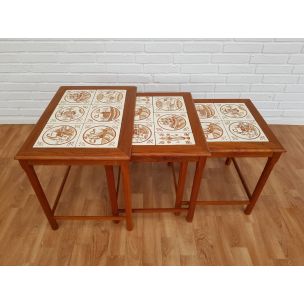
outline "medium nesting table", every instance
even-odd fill
[[[196,204],[207,205],[245,205],[245,214],[250,214],[254,207],[273,168],[283,152],[285,151],[263,118],[250,100],[214,99],[198,99],[194,101],[197,112],[204,134],[206,138],[211,157],[216,158],[221,157],[226,158],[226,165],[229,165],[232,161],[240,178],[242,184],[248,197],[248,200],[230,201],[197,201],[199,184],[193,184],[193,196],[190,200],[190,205],[187,216],[187,220],[191,222],[194,214]],[[236,157],[267,157],[268,159],[259,179],[252,193],[246,183],[245,179],[240,170]],[[201,164],[197,162],[197,170]]]
[[[176,193],[176,208],[173,201],[172,208],[135,208],[131,211],[135,213],[172,212],[177,213],[187,210],[188,206],[182,206],[182,201],[187,171],[188,162],[193,161],[198,162],[200,170],[203,169],[206,159],[209,154],[207,147],[195,109],[191,94],[189,93],[173,93],[137,93],[134,123],[133,142],[131,162],[163,162],[171,164],[174,172],[173,163],[176,162],[180,163],[180,168],[178,182],[174,177]],[[125,211],[121,208],[120,213]]]
[[[129,171],[129,162],[131,154],[133,123],[136,95],[136,87],[72,86],[60,87],[28,138],[15,157],[20,163],[28,177],[52,229],[58,229],[57,220],[113,220],[117,221],[125,219],[128,230],[132,230],[132,213]],[[100,216],[96,215],[88,216],[74,215],[76,216],[55,215],[55,211],[72,165],[101,165],[105,167],[113,216]],[[34,169],[34,165],[64,165],[68,166],[53,206],[50,205]],[[114,164],[121,169],[124,195],[125,215],[119,215],[116,208],[117,200],[113,170]]]

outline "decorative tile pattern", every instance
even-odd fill
[[[75,148],[79,147],[92,148],[114,148],[118,146],[121,125],[126,95],[126,90],[67,90],[64,94],[41,133],[34,145],[37,148]]]
[[[207,141],[212,142],[225,142],[229,141],[238,142],[267,142],[268,140],[266,136],[254,118],[247,106],[243,103],[196,103],[195,106]]]
[[[133,145],[194,145],[195,143],[184,100],[182,96],[139,96],[136,101],[136,107],[134,121]]]
[[[91,104],[96,92],[96,90],[67,90],[62,97],[59,103],[60,104],[76,104],[80,105]]]
[[[201,125],[207,141],[230,141],[230,139],[228,135],[224,125],[222,121],[220,120],[211,120],[209,121],[201,122]]]
[[[82,126],[82,124],[47,124],[39,136],[34,146],[38,148],[61,148],[74,147],[78,139]]]
[[[136,123],[134,124],[133,139],[133,144],[138,145],[155,145],[155,140],[154,127],[153,123],[143,123],[139,122],[141,123]]]
[[[126,90],[97,90],[97,91],[94,97],[93,102],[95,104],[103,104],[120,103],[124,103],[126,95]]]

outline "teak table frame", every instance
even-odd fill
[[[169,212],[178,213],[188,209],[188,203],[182,203],[183,197],[188,165],[188,161],[198,162],[200,165],[201,172],[202,171],[207,158],[210,154],[207,148],[207,146],[194,105],[191,94],[185,92],[175,93],[177,92],[155,93],[137,93],[137,96],[182,96],[184,99],[188,116],[195,142],[195,145],[132,145],[132,151],[131,162],[163,162],[171,164],[174,172],[173,162],[177,162],[180,163],[180,168],[178,182],[174,176],[176,195],[176,205],[174,208],[174,201],[172,208],[133,208],[132,213],[150,213]],[[123,209],[119,209],[120,214],[126,211]]]
[[[124,86],[64,86],[59,89],[44,112],[28,138],[15,157],[19,162],[26,173],[47,218],[53,230],[58,229],[58,225],[57,220],[112,220],[116,221],[126,219],[127,230],[132,230],[133,226],[132,221],[132,213],[129,168],[129,162],[131,155],[131,151],[136,94],[136,87]],[[44,127],[60,100],[66,90],[100,90],[98,89],[119,90],[127,90],[124,109],[118,146],[117,148],[34,148],[33,146]],[[55,215],[56,208],[72,165],[92,165],[105,166],[107,180],[113,216],[100,216],[96,215],[88,216],[77,215],[73,216],[67,215]],[[34,169],[34,165],[63,165],[68,166],[54,203],[52,207],[48,201],[40,182]],[[125,208],[126,212],[124,216],[118,214],[117,205],[117,192],[115,188],[115,181],[113,171],[113,165],[119,166],[122,173],[122,177]]]
[[[186,218],[190,223],[193,219],[196,205],[245,205],[245,214],[250,214],[254,207],[276,162],[278,161],[282,153],[286,152],[273,133],[263,118],[253,104],[250,99],[239,99],[235,100],[231,99],[195,99],[194,103],[245,103],[256,121],[259,125],[268,139],[268,142],[207,142],[208,148],[211,153],[211,158],[226,158],[226,165],[229,165],[232,161],[239,176],[248,198],[248,200],[243,200],[223,201],[219,200],[209,201],[197,201],[202,173],[201,163],[197,162],[196,169],[197,179],[194,180],[189,206],[189,209]],[[268,159],[259,179],[252,193],[251,193],[243,175],[235,158],[237,157],[267,157]]]

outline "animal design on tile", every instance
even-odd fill
[[[82,107],[76,106],[67,106],[69,107],[64,107],[60,109],[56,112],[55,116],[57,120],[65,122],[69,122],[74,121],[80,118],[84,115],[85,111]]]
[[[217,139],[221,137],[223,134],[223,130],[218,124],[211,122],[203,125],[203,131],[206,138],[206,139],[211,140]]]
[[[43,142],[47,144],[48,145],[62,145],[67,143],[73,140],[77,134],[77,132],[75,128],[71,126],[65,125],[61,125],[63,126],[56,126],[46,130],[42,137]]]
[[[152,134],[151,130],[147,126],[140,124],[134,124],[133,133],[133,143],[141,143],[146,141],[150,138]]]
[[[173,114],[167,114],[160,117],[159,117],[157,121],[158,125],[164,129],[171,131],[175,131],[184,128],[186,125],[186,120],[181,116]]]
[[[106,106],[102,107],[98,107],[93,110],[91,114],[92,119],[98,122],[108,122],[116,120],[120,115],[120,110],[115,107],[109,106]]]
[[[149,117],[151,113],[149,109],[147,107],[139,105],[140,106],[136,106],[135,111],[135,115],[134,117],[135,121],[139,121],[145,119]]]
[[[234,104],[225,104],[220,107],[220,110],[222,114],[230,118],[241,118],[246,116],[247,115],[247,111],[246,110],[242,105]]]
[[[67,91],[65,95],[64,100],[70,103],[83,103],[90,99],[91,95],[91,93],[87,91],[83,90],[79,90],[77,91]]]
[[[183,103],[180,97],[164,97],[166,96],[157,98],[155,103],[156,107],[160,110],[167,111],[175,111],[181,109],[183,105]]]
[[[87,144],[94,145],[104,145],[109,143],[114,140],[115,136],[116,138],[116,133],[114,129],[110,127],[106,126],[94,126],[85,131],[83,135],[83,139]]]
[[[229,125],[229,129],[232,134],[240,138],[250,140],[255,139],[259,137],[261,133],[259,129],[253,124],[249,122],[234,122]]]
[[[123,91],[113,90],[100,90],[102,91],[98,91],[96,98],[97,101],[100,102],[119,102],[123,100],[124,96],[125,95],[121,92]]]
[[[201,104],[196,106],[196,109],[200,117],[200,118],[205,119],[213,117],[215,115],[215,111],[212,107],[208,105]]]

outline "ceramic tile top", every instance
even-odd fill
[[[126,95],[126,90],[67,90],[62,97],[49,119],[34,145],[35,148],[104,148],[114,148],[118,146],[121,125]]]
[[[243,103],[196,103],[195,105],[203,131],[208,142],[268,142],[268,139],[254,118],[247,106]]]
[[[133,141],[133,145],[194,145],[195,143],[184,100],[182,96],[139,96],[136,100],[136,105],[134,121]]]

